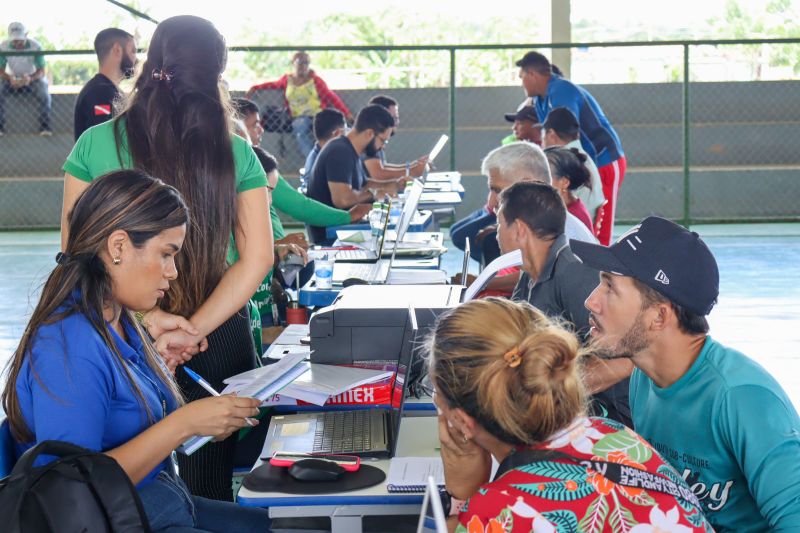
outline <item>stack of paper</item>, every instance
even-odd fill
[[[309,364],[304,361],[305,357],[301,355],[290,355],[285,357],[280,361],[274,364],[252,370],[224,380],[227,384],[231,380],[238,380],[235,392],[240,396],[257,398],[263,401],[280,391],[308,370]],[[189,455],[211,440],[212,436],[197,436],[189,439],[178,449],[182,452]],[[222,392],[223,394],[234,392],[229,384]]]
[[[381,381],[392,376],[394,372],[351,367],[319,364],[310,364],[310,371],[304,374],[284,389],[281,394],[285,396],[317,405],[324,405],[332,396],[336,396],[356,387]]]

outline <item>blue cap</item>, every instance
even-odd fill
[[[708,315],[718,299],[719,290],[719,272],[715,258],[696,232],[692,232],[681,226],[663,218],[651,216],[627,232],[609,247],[573,240],[569,241],[572,252],[586,265],[601,271],[634,278],[660,293],[673,302],[700,316]]]

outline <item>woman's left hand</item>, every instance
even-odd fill
[[[275,247],[277,252],[279,260],[282,261],[291,253],[301,256],[303,259],[304,264],[308,264],[308,256],[306,250],[295,244],[279,244]]]
[[[450,424],[444,414],[438,417],[439,435],[446,486],[448,491],[456,499],[465,500],[475,494],[480,486],[488,482],[491,472],[492,461],[490,453],[471,440],[466,438],[460,430]]]
[[[171,331],[164,333],[156,340],[156,348],[164,360],[170,370],[174,371],[177,366],[188,361],[195,355],[200,352],[205,351],[208,347],[208,343],[206,337],[193,336],[179,329],[176,329]]]

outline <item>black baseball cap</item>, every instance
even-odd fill
[[[506,121],[510,122],[514,122],[517,120],[527,120],[535,123],[539,122],[538,116],[534,107],[532,106],[524,106],[519,109],[516,113],[508,113],[504,115]]]
[[[645,219],[637,226],[628,231],[609,247],[573,240],[569,241],[572,251],[582,262],[593,268],[614,274],[632,277],[652,288],[673,302],[700,316],[708,315],[716,302],[719,292],[719,272],[715,258],[698,234],[664,218],[652,216]]]
[[[566,138],[575,138],[578,136],[580,129],[578,120],[572,111],[566,107],[558,107],[551,110],[548,114],[543,124],[543,129],[553,129],[559,137]]]

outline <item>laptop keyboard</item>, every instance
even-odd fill
[[[373,259],[376,258],[376,253],[372,251],[360,250],[341,250],[336,252],[336,259],[345,261]]]
[[[366,281],[372,281],[378,279],[382,266],[380,262],[376,263],[356,264],[348,264],[343,272],[347,273],[342,279],[353,278],[362,279]]]
[[[313,452],[332,453],[365,452],[372,449],[371,435],[370,410],[356,410],[352,411],[329,412],[317,414],[317,420]]]

